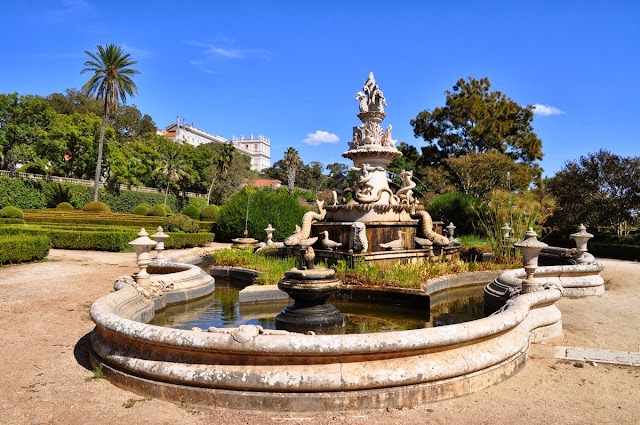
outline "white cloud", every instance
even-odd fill
[[[317,130],[313,133],[308,133],[307,136],[303,141],[305,143],[313,146],[317,146],[323,143],[336,143],[340,141],[339,137],[335,134],[320,130]]]
[[[222,39],[213,43],[202,42],[194,40],[187,40],[183,43],[201,49],[201,58],[191,61],[192,64],[196,62],[214,62],[218,60],[229,59],[247,59],[256,58],[269,61],[271,57],[271,52],[263,49],[246,49],[229,47],[224,45],[234,44],[229,39]]]
[[[564,114],[565,112],[555,107],[548,105],[538,104],[534,104],[533,106],[535,115],[547,116],[554,115]]]
[[[144,57],[150,57],[152,54],[150,50],[143,49],[132,46],[122,42],[121,46],[124,51],[131,54],[133,57],[133,59]]]

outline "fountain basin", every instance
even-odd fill
[[[537,267],[534,278],[545,285],[558,288],[564,296],[577,297],[604,295],[604,279],[599,274],[605,268],[602,264],[595,262],[590,264],[561,265]],[[496,310],[502,307],[515,291],[519,289],[527,275],[523,267],[518,269],[508,270],[500,274],[495,280],[485,287],[485,304],[491,310]]]
[[[97,300],[91,307],[91,316],[97,326],[91,337],[93,365],[101,367],[107,379],[119,386],[137,393],[198,407],[285,411],[334,411],[372,409],[425,403],[468,394],[508,378],[525,364],[530,341],[561,335],[561,314],[554,304],[561,294],[556,288],[520,296],[510,301],[502,313],[470,322],[431,328],[375,334],[311,335],[265,330],[257,326],[242,326],[238,328],[185,331],[145,324],[159,306],[200,293],[186,279],[155,301],[147,299],[131,286],[121,284],[120,289]],[[211,282],[201,283],[213,291]],[[188,293],[181,294],[183,283]]]

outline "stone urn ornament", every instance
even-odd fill
[[[151,249],[156,246],[157,242],[149,238],[149,234],[141,227],[141,231],[137,234],[138,238],[127,243],[133,247],[136,253],[137,261],[140,270],[135,277],[136,283],[143,288],[148,288],[150,285],[150,275],[147,271],[147,268],[151,260],[150,253]]]
[[[525,239],[513,245],[521,250],[523,257],[523,267],[526,273],[526,277],[522,282],[522,286],[521,293],[523,294],[542,290],[542,283],[535,280],[533,276],[538,266],[538,258],[541,250],[549,246],[545,243],[538,241],[536,232],[530,227],[528,231],[525,234]]]

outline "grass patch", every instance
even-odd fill
[[[418,289],[426,280],[443,275],[477,271],[494,270],[501,270],[521,267],[521,263],[505,261],[499,262],[466,262],[459,260],[447,262],[414,264],[396,264],[390,267],[382,268],[374,264],[370,264],[360,260],[354,262],[353,267],[344,260],[340,260],[333,267],[344,284],[363,286],[383,286],[401,288]],[[213,256],[215,266],[231,266],[247,268],[261,272],[258,278],[258,284],[275,284],[284,277],[284,272],[296,266],[295,258],[286,258],[282,259],[255,253],[250,249],[240,249],[228,248],[216,252]],[[327,265],[317,263],[317,267],[322,267]]]
[[[121,405],[125,408],[132,408],[136,403],[140,402],[151,401],[153,397],[149,396],[146,396],[146,397],[139,399],[130,398]]]
[[[92,376],[87,377],[85,378],[85,382],[89,382],[100,379],[104,379],[104,374],[100,366],[98,366],[94,368],[92,372]]]

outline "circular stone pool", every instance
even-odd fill
[[[129,282],[118,281],[115,290],[93,302],[90,313],[96,326],[91,336],[91,361],[93,366],[101,368],[106,378],[114,384],[139,394],[195,407],[302,412],[359,410],[422,404],[471,393],[508,378],[525,365],[529,343],[562,335],[561,315],[554,303],[562,296],[558,289],[548,289],[512,298],[498,314],[462,323],[408,330],[356,334],[308,335],[268,329],[255,325],[199,330],[174,329],[150,324],[156,314],[171,305],[199,299],[210,294],[215,287],[213,278],[196,266],[182,263],[151,263],[151,291],[138,289]],[[426,282],[423,288],[434,305],[445,289],[464,290],[492,279],[480,272]]]
[[[377,302],[353,301],[352,291],[342,290],[328,301],[334,305],[346,316],[345,328],[332,329],[325,332],[316,331],[317,334],[353,334],[396,331],[425,328],[465,322],[484,317],[483,296],[484,284],[469,287],[463,292],[453,289],[437,295],[438,302],[429,308],[429,300],[426,294],[407,297],[402,304],[395,303],[392,298],[378,297]],[[267,329],[276,329],[276,315],[291,302],[286,300],[273,302],[251,303],[239,303],[239,293],[247,284],[233,280],[217,278],[214,293],[204,298],[186,303],[169,306],[156,314],[150,324],[178,329],[199,329],[237,327],[243,325],[255,325]],[[367,292],[359,288],[358,292]]]

